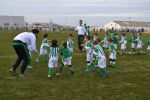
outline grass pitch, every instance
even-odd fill
[[[68,68],[64,68],[63,74],[59,77],[56,77],[54,74],[52,79],[47,79],[47,62],[42,62],[36,63],[35,60],[36,56],[34,54],[32,57],[32,63],[33,69],[28,69],[28,77],[23,78],[17,77],[12,76],[9,72],[9,70],[13,64],[16,59],[16,55],[12,46],[12,41],[14,37],[22,31],[0,31],[0,100],[149,100],[150,98],[150,57],[145,55],[121,55],[117,54],[117,68],[113,69],[107,68],[110,73],[110,77],[106,79],[98,77],[99,73],[98,74],[98,69],[94,71],[87,75],[84,71],[86,67],[85,56],[85,52],[78,52],[77,49],[74,50],[73,59],[72,63],[75,69],[75,75],[71,75]],[[65,41],[68,37],[68,32],[63,32],[59,33],[50,33],[48,37],[50,40],[54,38],[58,40],[59,44],[61,44],[61,41]],[[43,36],[41,32],[37,41],[37,48],[39,49]],[[73,33],[75,41],[75,49],[77,46],[77,34]],[[146,34],[142,37],[146,38],[150,38],[150,34]],[[99,34],[99,38],[103,39],[103,34]],[[146,53],[146,46],[145,44],[143,49]],[[19,74],[20,69],[16,70]],[[61,62],[59,58],[59,66]],[[108,52],[107,54],[107,60],[108,58]]]

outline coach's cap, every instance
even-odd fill
[[[37,28],[34,28],[34,30],[33,28],[31,32],[33,33],[37,33],[38,35],[39,31]]]

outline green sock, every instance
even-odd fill
[[[30,57],[28,64],[28,66],[31,66],[31,59]]]
[[[36,60],[40,60],[40,56],[39,54]]]
[[[44,55],[44,60],[47,60],[47,55]]]
[[[107,72],[105,68],[100,68],[100,75],[103,77],[107,75]]]
[[[60,67],[60,72],[62,72],[64,66],[63,62]]]
[[[74,70],[72,65],[69,65],[69,67],[72,75],[73,73],[74,75]]]
[[[49,68],[48,71],[48,73],[51,77],[53,69],[54,68]]]

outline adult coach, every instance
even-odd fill
[[[78,25],[76,29],[78,32],[78,48],[81,52],[83,49],[84,48],[80,45],[83,44],[84,34],[85,36],[86,31],[84,26],[82,25],[83,21],[81,20],[79,20],[79,27]]]
[[[21,72],[20,76],[25,76],[25,72],[29,61],[30,57],[28,50],[28,48],[26,47],[31,46],[30,51],[34,53],[35,53],[39,54],[38,53],[36,49],[36,39],[38,35],[39,31],[38,29],[32,29],[32,31],[30,32],[25,32],[21,33],[14,38],[13,41],[13,46],[16,53],[18,57],[14,65],[13,65],[11,70],[10,71],[14,74],[12,75],[16,75],[16,70],[22,61]]]

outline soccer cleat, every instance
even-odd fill
[[[32,69],[32,66],[27,66],[27,68]]]
[[[28,76],[24,73],[22,73],[18,76],[21,77],[25,77]]]
[[[56,73],[56,76],[60,76],[60,73]]]
[[[49,78],[51,78],[51,75],[46,76]]]
[[[37,60],[36,58],[36,62],[39,62],[38,58]]]
[[[12,69],[10,69],[10,71],[12,74],[12,75],[16,76],[17,75],[16,71],[15,71]]]
[[[88,69],[85,70],[86,73],[90,73],[90,70]]]

